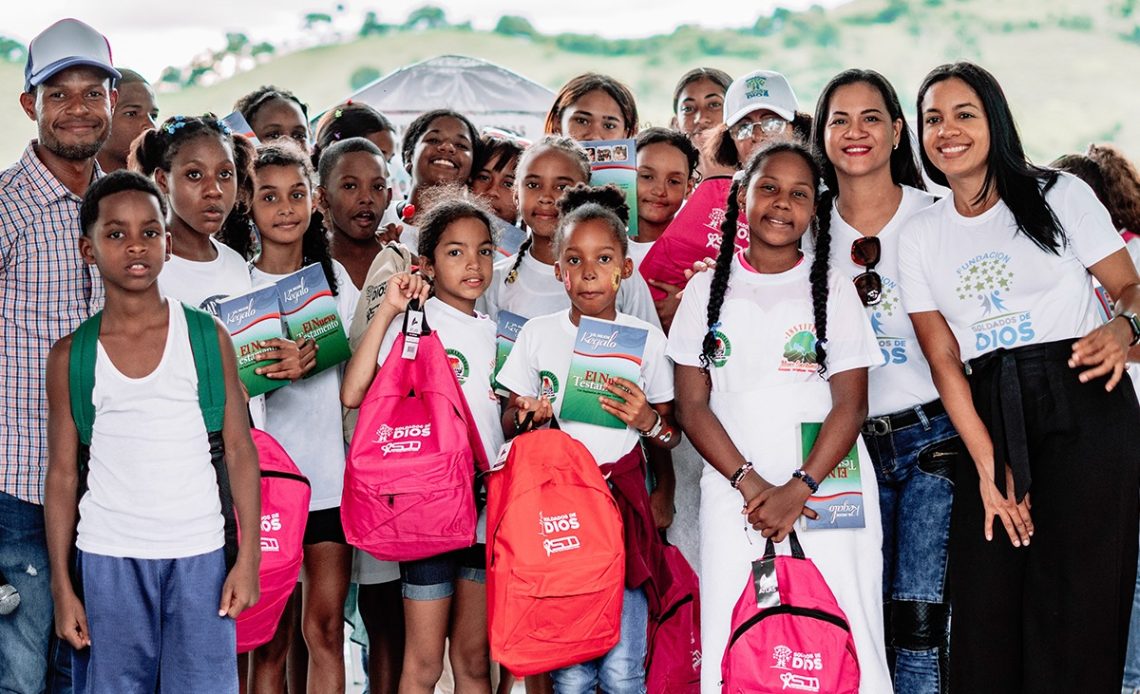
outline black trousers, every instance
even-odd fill
[[[1111,394],[1104,391],[1105,378],[1082,385],[1067,364],[1070,341],[1012,351],[1013,359],[992,360],[969,376],[976,410],[991,432],[1009,430],[1009,407],[1001,407],[995,394],[1001,385],[1001,368],[1013,369],[1020,387],[1031,480],[1029,491],[1035,533],[1028,547],[1013,548],[1000,521],[994,519],[993,542],[985,541],[978,473],[969,456],[962,456],[957,476],[950,540],[950,585],[952,608],[950,691],[954,692],[1008,694],[1116,694],[1120,691],[1136,571],[1140,506],[1140,407],[1127,374]]]

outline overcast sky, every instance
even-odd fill
[[[502,14],[525,15],[540,32],[551,33],[570,31],[617,37],[637,37],[670,32],[682,23],[714,27],[739,27],[751,25],[759,15],[777,6],[797,8],[812,4],[837,5],[843,0],[759,0],[742,4],[739,0],[687,0],[683,2],[656,0],[575,0],[563,3],[542,3],[543,10],[533,9],[539,3],[514,0],[351,0],[339,4],[307,0],[18,0],[18,9],[9,8],[0,32],[26,42],[57,19],[75,16],[100,30],[110,38],[115,63],[132,67],[154,80],[167,64],[184,65],[204,50],[222,48],[226,31],[242,31],[255,41],[268,40],[279,45],[306,41],[301,29],[303,15],[311,11],[335,14],[338,27],[350,33],[359,27],[365,12],[375,10],[383,23],[401,23],[412,10],[430,3],[444,8],[451,22],[471,21],[477,29],[491,29]]]

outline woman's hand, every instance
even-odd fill
[[[984,534],[987,541],[993,541],[993,519],[995,515],[999,517],[1014,547],[1028,546],[1035,529],[1030,514],[1031,504],[1028,492],[1020,504],[1014,501],[1015,495],[1012,469],[1006,466],[1006,485],[1007,494],[1003,496],[992,479],[983,476],[980,480],[979,485],[984,508]]]
[[[810,488],[799,479],[792,479],[782,485],[769,488],[752,499],[746,504],[745,509],[750,524],[766,538],[770,538],[775,542],[781,542],[793,528],[796,521],[802,514],[814,520],[818,515],[804,505],[811,494]]]
[[[1120,380],[1127,366],[1126,361],[1132,338],[1132,331],[1126,319],[1118,317],[1092,331],[1087,335],[1073,344],[1073,352],[1069,362],[1070,368],[1090,367],[1080,373],[1079,378],[1082,384],[1107,374],[1111,374],[1105,386],[1106,391],[1112,391]]]
[[[639,432],[647,431],[655,425],[658,416],[648,402],[643,391],[636,383],[623,378],[615,377],[605,384],[606,390],[617,396],[618,400],[602,396],[598,398],[603,410],[617,417],[628,426]]]

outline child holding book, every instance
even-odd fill
[[[622,612],[622,639],[605,657],[552,672],[556,692],[591,693],[598,687],[607,692],[645,692],[646,633],[649,613],[657,607],[647,567],[651,569],[661,545],[645,541],[656,536],[645,484],[645,465],[640,442],[662,449],[672,449],[681,440],[672,420],[673,389],[670,365],[665,356],[665,337],[658,327],[617,310],[618,287],[633,274],[633,263],[627,256],[626,220],[628,213],[623,194],[617,187],[593,188],[580,185],[566,192],[558,204],[562,216],[552,243],[557,260],[554,270],[570,299],[570,308],[530,320],[522,329],[497,381],[510,392],[501,425],[509,436],[519,433],[526,415],[532,414],[535,426],[562,413],[579,323],[583,317],[605,320],[648,332],[636,382],[616,377],[605,388],[618,399],[599,397],[599,407],[626,425],[616,428],[559,419],[562,430],[582,442],[608,474],[623,513],[627,557],[626,584]]]
[[[347,366],[341,397],[345,407],[358,408],[376,376],[378,364],[387,358],[403,325],[398,318],[413,297],[423,305],[427,324],[437,333],[454,365],[457,378],[472,414],[488,460],[494,460],[503,441],[499,417],[499,401],[492,387],[495,358],[495,323],[475,309],[476,302],[490,284],[495,247],[491,212],[460,187],[442,190],[429,209],[420,213],[419,253],[423,274],[397,274],[389,281],[384,299]],[[431,694],[442,673],[445,641],[450,639],[450,659],[458,692],[490,692],[485,583],[485,516],[480,515],[475,546],[416,561],[402,562],[404,610],[407,637],[400,692]]]
[[[699,162],[699,153],[690,140],[679,131],[655,127],[641,131],[636,138],[637,168],[637,194],[638,236],[629,238],[630,254],[636,268],[672,220],[694,187],[696,168]]]
[[[304,538],[304,593],[300,603],[302,632],[308,648],[308,691],[344,688],[343,647],[343,606],[348,588],[352,554],[340,523],[340,502],[345,462],[339,399],[341,368],[332,367],[269,393],[266,399],[266,429],[284,448],[311,484],[310,510]],[[311,165],[305,152],[286,139],[259,147],[254,163],[254,188],[249,217],[259,231],[263,247],[249,270],[254,287],[288,281],[288,276],[306,266],[317,263],[332,294],[343,326],[349,323],[359,295],[344,267],[330,257],[327,239],[320,216],[314,213]],[[293,619],[291,610],[285,610],[273,642],[254,651],[251,687],[252,691],[280,691],[284,688],[285,658]],[[248,232],[223,238],[242,255],[248,255]],[[305,287],[316,293],[320,288]]]
[[[781,141],[755,154],[729,192],[722,234],[735,235],[738,212],[743,207],[749,226],[749,246],[740,252],[724,238],[714,271],[697,274],[687,286],[670,333],[669,356],[674,360],[679,421],[706,463],[701,480],[701,593],[702,693],[720,692],[720,661],[728,643],[733,605],[751,576],[750,562],[762,556],[766,538],[783,541],[802,515],[816,517],[804,504],[855,444],[861,466],[869,459],[858,434],[867,410],[867,370],[883,361],[877,343],[850,280],[829,270],[828,254],[807,262],[798,247],[803,236],[813,229],[820,171],[810,152],[800,145]],[[825,577],[852,629],[862,676],[860,691],[867,694],[893,691],[883,646],[881,530],[875,475],[868,469],[860,469],[864,527],[813,529],[798,533],[801,544]],[[823,422],[811,452],[802,451],[800,424]],[[829,238],[816,238],[816,247],[829,247]]]
[[[91,184],[81,208],[81,252],[87,263],[97,265],[106,289],[106,303],[101,315],[92,396],[95,413],[87,471],[81,476],[79,434],[71,413],[69,371],[72,335],[55,344],[48,358],[49,462],[45,505],[57,635],[77,649],[72,660],[75,692],[237,691],[235,618],[258,599],[260,501],[257,456],[250,434],[233,347],[223,327],[216,326],[225,383],[224,442],[226,468],[243,538],[233,566],[227,574],[219,487],[198,393],[196,364],[183,305],[161,296],[156,280],[169,253],[165,203],[155,185],[138,173],[115,172]],[[76,546],[76,586],[70,581],[72,543]]]
[[[522,219],[530,232],[516,254],[495,263],[494,277],[484,299],[487,314],[497,320],[500,309],[528,318],[568,309],[570,302],[564,287],[555,274],[554,236],[561,214],[556,202],[568,187],[589,182],[590,166],[585,151],[574,141],[565,137],[547,136],[527,148],[520,159],[516,173],[515,194]],[[657,326],[657,317],[645,283],[638,275],[618,287],[617,304],[620,310]]]

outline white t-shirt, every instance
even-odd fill
[[[628,242],[628,255],[634,262],[635,271],[639,266],[655,243],[655,241],[643,242],[637,241],[630,239]]]
[[[904,305],[908,313],[940,311],[958,340],[961,358],[965,361],[999,348],[1010,348],[1083,336],[1100,324],[1094,307],[1093,286],[1088,268],[1124,246],[1107,212],[1084,181],[1062,172],[1045,196],[1063,230],[1066,241],[1057,255],[1040,249],[1026,234],[1018,231],[1012,213],[1002,200],[977,217],[965,217],[956,212],[952,195],[913,216],[900,240],[900,263]]]
[[[571,359],[578,329],[570,320],[570,309],[565,309],[555,313],[531,319],[523,327],[511,352],[498,376],[499,383],[517,395],[532,397],[546,395],[551,402],[556,418],[561,414],[563,385],[568,382]],[[649,330],[638,381],[650,405],[671,402],[674,398],[672,365],[666,357],[666,338],[660,329],[636,317],[619,312],[616,316],[617,323]],[[615,462],[630,451],[640,441],[638,432],[628,427],[621,429],[589,424],[558,418],[562,430],[585,445],[599,464]]]
[[[248,264],[236,251],[212,238],[211,242],[219,255],[212,261],[193,261],[174,256],[167,260],[158,278],[160,293],[218,316],[217,303],[227,297],[245,292],[252,288]],[[255,427],[264,429],[266,419],[264,394],[250,398],[249,409]]]
[[[480,299],[479,310],[486,312],[493,320],[497,320],[499,310],[505,310],[529,318],[548,314],[570,308],[571,302],[564,286],[554,275],[554,265],[548,265],[536,259],[528,251],[518,266],[516,280],[508,284],[506,280],[514,265],[517,254],[502,259],[495,263],[491,285]],[[636,317],[658,328],[660,324],[648,287],[643,277],[636,270],[629,279],[623,280],[619,288],[616,303],[616,311]]]
[[[809,275],[810,264],[807,258],[788,271],[775,274],[761,274],[746,266],[739,251],[734,257],[728,287],[715,334],[719,345],[710,368],[713,391],[742,392],[819,379],[815,353],[816,334]],[[830,276],[827,309],[827,352],[825,377],[848,370],[878,366],[883,360],[878,344],[852,283],[843,274],[832,272]],[[668,354],[677,364],[699,367],[703,340],[707,332],[707,309],[713,272],[703,272],[693,277],[684,293],[670,332]]]
[[[886,363],[870,377],[868,391],[870,416],[879,416],[896,412],[938,399],[939,395],[933,383],[928,363],[920,348],[912,323],[902,305],[898,281],[899,275],[898,248],[900,235],[913,214],[933,204],[934,196],[914,188],[902,186],[903,195],[897,211],[877,235],[881,249],[880,259],[874,270],[882,277],[883,293],[878,305],[865,307]],[[867,270],[852,261],[850,250],[853,243],[864,236],[841,217],[837,204],[833,202],[831,218],[831,269],[835,273],[854,278]]]
[[[496,324],[483,314],[467,315],[433,296],[425,303],[425,314],[428,326],[438,333],[473,417],[489,464],[493,464],[504,441],[500,413],[500,402],[492,387],[496,357]],[[389,325],[378,354],[378,363],[383,364],[403,326],[402,315]],[[477,542],[485,542],[485,509],[480,515],[477,526]]]
[[[121,374],[98,342],[92,396],[95,412],[90,450],[89,488],[80,501],[76,544],[81,551],[108,556],[141,559],[177,559],[211,552],[223,546],[223,522],[216,475],[211,460],[210,447],[198,397],[198,380],[184,312],[180,303],[169,299],[169,325],[165,348],[156,370],[138,379]]]
[[[266,431],[279,442],[310,482],[311,489],[310,512],[340,506],[343,486],[346,451],[343,436],[340,394],[343,366],[338,366],[289,384],[266,395]],[[350,325],[359,294],[345,268],[334,260],[333,267],[338,291],[336,302],[343,326]],[[251,277],[255,286],[274,283],[286,276],[266,273],[251,266]]]
[[[403,221],[403,228],[399,237],[399,242],[409,249],[413,255],[418,255],[419,227]]]

